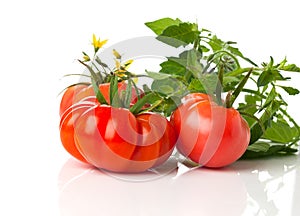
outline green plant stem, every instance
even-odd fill
[[[257,68],[247,67],[248,68],[239,68],[233,71],[228,72],[227,71],[226,76],[237,76],[249,71],[251,68],[252,68],[253,72],[254,70],[258,70]]]
[[[250,69],[246,75],[241,81],[237,87],[233,92],[230,98],[230,101],[227,102],[226,105],[227,108],[232,107],[233,104],[237,98],[240,93],[243,89],[253,70],[253,68],[250,68]]]
[[[212,61],[216,58],[219,58],[218,54],[223,53],[233,58],[233,59],[237,65],[238,68],[240,68],[240,65],[238,60],[234,55],[229,52],[225,50],[218,50],[220,51],[216,51],[216,52],[212,54],[216,57],[212,57],[214,58],[210,61]]]
[[[218,73],[218,82],[216,88],[216,98],[217,102],[219,105],[223,105],[221,94],[222,94],[223,84],[223,82],[224,68],[222,64]]]

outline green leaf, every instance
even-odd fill
[[[182,91],[184,91],[184,87],[182,83],[178,80],[171,77],[168,78],[160,80],[154,80],[152,83],[151,88],[153,91],[165,96],[170,96],[178,94],[181,94]]]
[[[181,22],[178,18],[174,20],[175,19],[170,18],[166,17],[168,18],[164,18],[151,22],[146,22],[145,25],[151,29],[154,33],[158,35],[162,34],[162,33],[167,27],[175,25],[179,25]]]
[[[251,145],[255,143],[256,141],[260,139],[263,134],[263,130],[260,125],[256,122],[250,129],[250,140],[249,145]]]
[[[267,152],[269,150],[270,146],[270,144],[265,142],[257,142],[252,145],[248,146],[247,150],[253,151],[256,152]]]
[[[91,76],[91,79],[94,80],[97,85],[99,85],[103,81],[100,76],[96,76],[98,75],[96,74],[91,66],[87,64],[80,60],[78,60],[81,64],[85,66],[89,71]]]
[[[145,104],[149,103],[151,104],[156,102],[156,101],[161,99],[161,97],[157,94],[152,92],[148,94],[147,94],[136,102],[130,109],[130,111],[134,114],[136,114],[140,112],[142,108]]]
[[[222,50],[224,46],[224,42],[215,35],[209,40],[208,44],[211,46],[211,47],[214,52],[216,52]]]
[[[263,142],[258,142],[249,146],[245,153],[244,153],[240,159],[253,159],[263,157],[281,155],[290,155],[296,153],[298,150],[287,145],[282,144],[278,144]]]
[[[95,95],[97,99],[100,104],[108,104],[106,100],[100,90],[99,87],[94,79],[91,79],[92,85]]]
[[[232,76],[224,76],[223,79],[223,84],[226,85],[230,84],[231,83],[236,83],[240,81],[240,79],[236,77]]]
[[[202,52],[209,52],[211,50],[207,47],[202,45],[200,45],[200,48]]]
[[[167,78],[171,76],[170,75],[166,73],[162,73],[152,72],[145,70],[147,71],[145,71],[147,75],[151,78],[155,80],[162,80]]]
[[[198,78],[198,79],[196,78],[192,79],[188,87],[188,90],[192,92],[201,92],[209,94],[213,94],[216,88],[218,82],[218,78],[216,74],[203,74],[203,75]]]
[[[290,95],[295,95],[300,93],[300,91],[298,89],[291,87],[285,86],[281,86],[279,85],[277,86],[283,89]]]
[[[278,69],[280,69],[281,70],[293,72],[300,72],[300,67],[296,66],[298,65],[292,64],[288,64],[290,65],[286,65]]]
[[[266,129],[267,127],[269,122],[273,116],[279,109],[281,105],[281,103],[275,100],[264,110],[264,112],[260,118],[260,120],[264,125]],[[250,144],[252,144],[256,142],[257,140],[261,138],[263,134],[263,130],[259,124],[260,123],[255,123],[250,129]]]
[[[192,49],[187,51],[187,70],[191,72],[195,78],[197,78],[202,74],[203,68],[202,64],[200,62],[201,55],[199,55],[199,52],[194,49]]]
[[[188,90],[192,92],[201,92],[205,93],[207,92],[206,89],[203,84],[199,79],[192,79],[188,87]]]
[[[161,68],[162,69],[158,72],[163,73],[173,75],[185,76],[184,75],[186,71],[186,70],[185,66],[182,65],[170,59],[160,64]]]
[[[132,82],[133,82],[132,80],[128,80],[128,83],[125,91],[124,102],[124,106],[125,108],[129,108],[130,106],[132,95]]]
[[[111,79],[109,92],[110,98],[110,102],[111,106],[116,107],[121,107],[121,103],[118,90],[118,76],[115,76]]]
[[[157,38],[159,40],[169,45],[176,47],[183,46],[181,45],[185,46],[188,44],[192,43],[197,39],[199,35],[199,31],[197,29],[195,24],[187,23],[180,23],[179,25],[175,25],[167,27]]]
[[[103,95],[99,89],[99,82],[101,83],[102,80],[99,80],[99,78],[93,70],[92,67],[91,67],[83,62],[84,61],[79,60],[78,61],[86,67],[89,71],[91,75],[91,81],[94,92],[96,97],[100,104],[108,104]]]
[[[162,103],[157,107],[153,110],[153,111],[157,112],[162,113],[167,117],[171,115],[172,113],[178,106],[181,102],[181,98],[179,97],[168,97],[163,99],[163,103]]]
[[[257,81],[257,85],[258,87],[267,85],[273,81],[280,80],[285,80],[290,78],[284,78],[277,69],[270,70],[272,69],[266,69],[268,70],[264,70],[260,75]]]
[[[187,67],[192,58],[194,59],[192,60],[199,61],[201,58],[201,54],[195,50],[193,49],[189,49],[191,50],[186,50],[179,54],[179,57],[168,57],[168,60],[171,60],[185,67]]]
[[[273,87],[267,97],[263,105],[259,110],[259,112],[261,111],[270,105],[274,100],[278,94],[277,93],[275,90],[275,87]]]
[[[259,96],[250,94],[246,94],[245,97],[245,103],[239,103],[238,110],[238,111],[242,111],[247,113],[251,115],[253,115],[257,112],[258,108],[257,109],[257,104],[260,100],[261,98]],[[256,123],[255,119],[249,117],[245,115],[243,115],[244,118],[247,122],[250,127],[255,123]],[[261,130],[261,128],[258,129]]]
[[[232,76],[226,76],[226,74],[223,78],[223,90],[224,92],[233,91],[236,87],[236,86],[240,81],[240,79],[236,77]]]
[[[198,77],[203,71],[203,67],[201,63],[200,64],[201,55],[199,52],[194,49],[190,49],[180,53],[179,57],[168,57],[168,60],[160,64],[161,68],[160,73],[172,74],[173,75],[180,76],[184,79],[188,81],[189,81],[191,76]]]
[[[270,140],[274,142],[285,143],[287,143],[286,144],[294,141],[294,138],[299,136],[298,130],[296,127],[292,127],[288,124],[286,122],[280,121],[276,121],[278,122],[271,121],[271,123],[270,125],[265,132],[262,138]]]

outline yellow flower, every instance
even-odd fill
[[[128,60],[123,64],[119,63],[121,62],[117,60],[115,60],[116,68],[117,72],[123,72],[127,71],[127,70],[131,64],[132,64],[133,60]]]
[[[83,54],[83,62],[87,62],[90,61],[90,57],[84,52],[82,52]]]
[[[134,60],[129,60],[124,63],[125,64],[121,64],[119,60],[115,59],[115,63],[116,67],[115,72],[117,75],[117,76],[121,77],[125,76],[125,73],[133,61]]]
[[[114,49],[113,50],[113,54],[116,58],[117,59],[121,59],[121,55]]]
[[[131,59],[129,60],[128,60],[125,62],[123,66],[126,71],[132,63],[134,61]]]
[[[102,41],[99,39],[101,38],[97,39],[95,34],[93,34],[93,40],[92,44],[94,47],[95,53],[105,44],[106,44],[108,40],[107,39]]]
[[[116,70],[119,70],[121,66],[121,65],[120,61],[115,59],[115,64]]]

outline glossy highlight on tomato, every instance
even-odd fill
[[[180,153],[193,161],[206,167],[210,167],[214,168],[227,166],[239,159],[246,150],[248,146],[250,138],[250,130],[248,125],[244,119],[241,116],[238,111],[233,108],[226,108],[217,104],[204,94],[200,93],[196,93],[187,96],[184,100],[183,104],[174,111],[171,117],[171,121],[179,137],[176,147]]]
[[[81,90],[85,89],[89,86],[88,85],[80,84],[76,84],[78,85],[74,85],[67,88],[64,93],[61,99],[60,103],[59,112],[60,116],[62,116],[65,111],[73,104],[75,103],[74,100],[75,102],[76,95],[78,95]]]
[[[82,162],[87,163],[87,161],[86,160],[78,150],[75,144],[74,135],[74,123],[77,119],[83,113],[90,108],[95,105],[95,102],[93,102],[93,98],[88,97],[84,100],[79,103],[74,104],[69,107],[63,114],[61,117],[59,129],[60,129],[60,136],[61,142],[66,151],[75,158],[81,161]]]

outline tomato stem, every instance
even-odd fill
[[[243,89],[252,72],[253,72],[253,67],[252,69],[251,67],[246,75],[241,81],[237,87],[232,93],[229,97],[228,95],[228,101],[226,101],[226,107],[228,108],[232,107],[233,104],[237,98],[240,93]]]
[[[216,98],[217,102],[219,105],[223,105],[221,94],[222,94],[223,80],[224,72],[224,68],[222,64],[220,67],[220,69],[218,73],[218,80],[216,88]]]
[[[230,108],[231,106],[232,91],[229,91],[226,96],[225,103],[226,108]]]
[[[121,102],[118,90],[118,77],[117,75],[113,75],[113,76],[110,82],[109,94],[110,96],[110,104],[114,107],[121,107]]]
[[[153,92],[150,92],[152,93],[147,94],[136,102],[130,109],[130,113],[131,112],[134,114],[138,114],[141,110],[143,106],[147,103],[154,101],[160,100],[162,98],[157,94]]]
[[[99,80],[99,79],[96,74],[93,70],[92,67],[91,67],[82,61],[81,60],[77,60],[86,67],[89,71],[91,75],[91,81],[93,89],[97,99],[98,100],[100,104],[108,104],[103,95],[99,89],[99,85],[101,83],[101,80]],[[100,81],[100,82],[99,84],[99,81]]]

